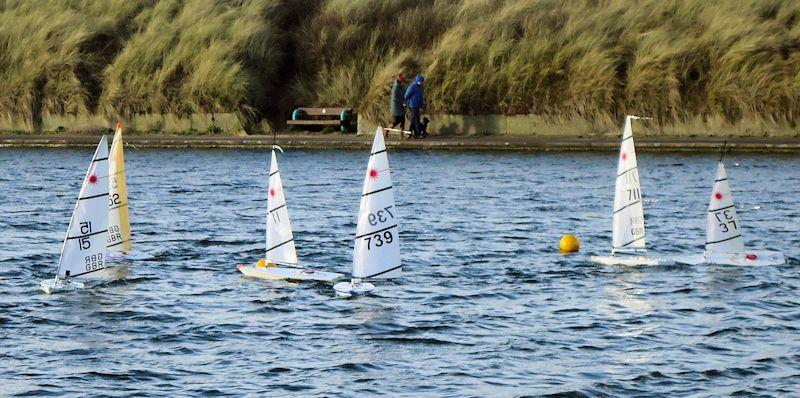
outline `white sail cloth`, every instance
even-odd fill
[[[625,121],[618,162],[613,213],[611,256],[591,256],[591,261],[599,264],[610,265],[636,266],[641,265],[667,265],[675,263],[673,259],[658,257],[651,257],[640,255],[630,255],[634,252],[644,251],[646,247],[643,202],[643,197],[639,179],[638,167],[632,130],[631,121],[645,118],[627,115]],[[614,255],[621,252],[626,255]]]
[[[108,211],[109,215],[107,245],[109,254],[118,256],[130,253],[132,249],[130,221],[123,146],[122,129],[121,123],[117,123],[117,127],[112,144],[109,156],[109,204]]]
[[[298,265],[298,260],[292,230],[281,177],[277,160],[274,148],[271,155],[271,160],[267,198],[267,209],[266,248],[265,260],[268,262],[289,265]]]
[[[785,264],[784,253],[771,251],[753,251],[745,248],[744,241],[741,231],[741,225],[739,221],[724,164],[720,160],[709,202],[707,216],[705,252],[700,255],[678,256],[675,261],[683,264],[696,265],[705,263],[723,265],[746,265],[759,266]]]
[[[402,273],[400,253],[398,227],[398,216],[395,207],[391,174],[382,131],[379,127],[376,132],[365,176],[359,209],[353,259],[353,278],[390,278],[399,277]]]
[[[84,179],[62,248],[57,271],[57,278],[78,277],[85,279],[102,279],[95,273],[105,268],[108,232],[109,172],[108,151],[107,138],[103,136],[98,145]]]
[[[731,253],[744,251],[744,244],[736,211],[724,164],[719,162],[715,181],[708,208],[705,250],[711,252]]]
[[[612,232],[613,230],[612,252],[622,250],[645,249],[645,229],[642,193],[640,185],[634,141],[632,133],[631,121],[636,116],[627,116],[625,122],[619,157],[616,181]]]

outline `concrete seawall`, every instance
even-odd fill
[[[496,136],[451,136],[447,137],[435,136],[419,140],[400,140],[395,134],[387,139],[387,147],[399,149],[474,150],[521,151],[616,151],[619,147],[619,137],[580,137],[554,136],[544,137]],[[752,152],[787,153],[800,153],[800,138],[712,138],[636,137],[637,150],[645,151],[696,152],[718,151],[724,142],[734,150]],[[124,144],[137,148],[269,148],[273,142],[272,136],[214,136],[126,135]],[[369,148],[372,140],[370,135],[339,134],[280,134],[275,138],[278,144],[286,148],[339,149],[360,149]],[[0,147],[48,147],[95,146],[100,135],[0,135]]]

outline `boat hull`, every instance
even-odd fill
[[[260,279],[271,280],[282,280],[309,281],[314,281],[331,282],[342,277],[344,274],[297,268],[266,267],[246,266],[239,263],[236,268],[246,276]]]
[[[52,279],[48,279],[40,282],[40,289],[47,294],[55,294],[62,293],[90,288],[94,285],[87,281],[66,280],[68,281]]]
[[[721,253],[709,252],[697,255],[680,257],[676,258],[676,262],[683,264],[694,265],[705,264],[720,265],[743,266],[772,266],[785,264],[785,258],[783,253],[770,251],[749,251],[740,253]]]
[[[704,254],[698,254],[694,255],[688,255],[675,257],[676,264],[687,265],[700,265],[706,263],[706,259]]]
[[[594,263],[612,266],[648,266],[671,265],[675,263],[673,259],[645,256],[591,256],[590,260]]]
[[[356,296],[364,295],[372,291],[376,287],[372,284],[367,282],[360,282],[355,284],[351,282],[341,282],[334,285],[334,289],[337,296],[344,298],[348,298]]]

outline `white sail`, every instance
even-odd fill
[[[94,273],[105,268],[107,245],[109,185],[108,180],[108,150],[106,137],[104,135],[96,150],[83,182],[62,248],[61,254],[57,271],[57,277],[62,278],[79,276],[83,279],[100,279],[94,277]]]
[[[729,185],[725,168],[722,162],[719,162],[718,169],[713,190],[711,196],[708,209],[705,250],[708,252],[729,253],[739,253],[745,250],[742,236],[740,230],[740,226],[731,192]]]
[[[268,214],[267,215],[267,238],[266,236],[267,248],[265,258],[267,262],[277,263],[289,265],[296,265],[298,262],[288,210],[285,199],[284,190],[274,149],[272,150],[267,203]]]
[[[109,212],[107,246],[109,252],[121,254],[130,253],[132,248],[130,222],[123,147],[122,131],[122,127],[121,123],[117,123],[117,127],[112,144],[109,156],[109,201],[108,214]]]
[[[398,217],[395,206],[390,169],[384,141],[382,129],[378,128],[376,132],[365,176],[358,217],[353,260],[353,278],[390,278],[399,277],[402,271],[399,246]]]
[[[645,248],[645,231],[643,205],[634,142],[632,134],[631,119],[639,119],[634,116],[626,116],[620,151],[616,182],[613,219],[613,235],[612,252]]]

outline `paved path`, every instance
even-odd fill
[[[592,150],[613,151],[619,148],[619,137],[521,136],[467,136],[433,137],[417,140],[400,140],[395,135],[387,140],[387,146],[395,148],[413,148],[455,150],[476,150],[583,151]],[[635,137],[637,149],[647,151],[700,151],[719,150],[724,140],[731,147],[739,150],[765,152],[800,152],[800,138],[756,138],[752,137],[730,138],[689,137],[683,138],[643,137]],[[212,148],[218,147],[249,148],[269,147],[272,143],[272,136],[232,136],[126,135],[126,145],[137,147]],[[371,145],[372,137],[367,135],[339,134],[277,134],[277,143],[288,148],[365,148]],[[97,136],[87,135],[0,135],[0,147],[39,147],[94,146],[98,140]]]

